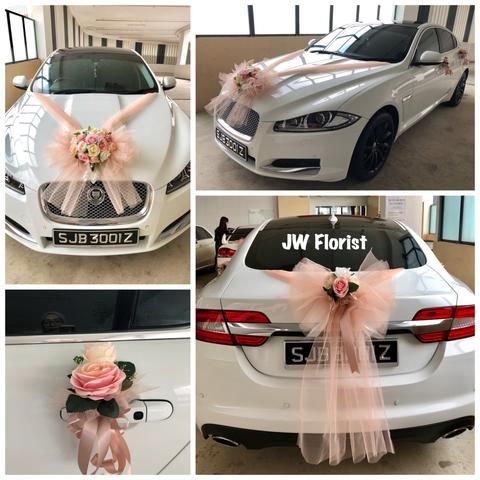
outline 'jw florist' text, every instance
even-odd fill
[[[287,234],[287,240],[281,243],[284,250],[306,250],[311,237],[314,239],[314,247],[317,251],[321,249],[328,250],[366,250],[367,239],[365,235],[361,235],[358,239],[347,234],[345,237],[330,237],[329,234]]]

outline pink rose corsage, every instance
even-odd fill
[[[264,79],[261,74],[261,69],[247,62],[244,62],[239,66],[238,70],[234,72],[233,77],[237,90],[237,94],[241,95],[254,96],[262,92],[265,88]]]
[[[70,152],[77,160],[89,164],[92,171],[99,165],[108,161],[112,153],[116,149],[116,145],[113,141],[112,132],[102,128],[97,128],[89,127],[84,129],[78,130],[73,133],[70,146]]]
[[[331,273],[323,287],[324,291],[336,302],[348,303],[354,296],[359,287],[359,280],[355,275],[351,273],[349,268],[345,268],[337,267],[335,271]]]

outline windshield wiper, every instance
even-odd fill
[[[96,93],[96,91],[92,89],[64,89],[62,90],[53,90],[48,93],[53,94],[69,94],[88,93]]]
[[[334,55],[343,57],[350,58],[350,56],[344,53],[343,53],[336,51],[323,50],[319,49],[320,50],[311,50],[311,53],[326,54]]]

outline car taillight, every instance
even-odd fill
[[[467,305],[469,306],[446,307],[430,308],[421,310],[414,316],[413,320],[452,320],[448,328],[442,328],[437,330],[433,329],[427,332],[415,333],[416,337],[422,342],[427,343],[453,340],[470,337],[475,334],[475,305]]]
[[[196,339],[202,341],[227,345],[252,346],[258,346],[262,345],[267,341],[268,337],[266,336],[231,334],[227,325],[229,323],[270,323],[268,318],[262,312],[227,310],[223,311],[219,310],[197,309],[196,314]]]
[[[236,250],[226,247],[220,247],[218,251],[218,257],[230,258],[234,256],[236,252]]]

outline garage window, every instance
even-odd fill
[[[35,20],[15,12],[9,10],[5,10],[6,14],[10,48],[7,54],[7,63],[15,63],[34,59],[38,58],[37,49],[35,27]]]
[[[474,212],[474,196],[447,196],[441,198],[440,231],[440,240],[448,242],[474,244],[475,221]]]

